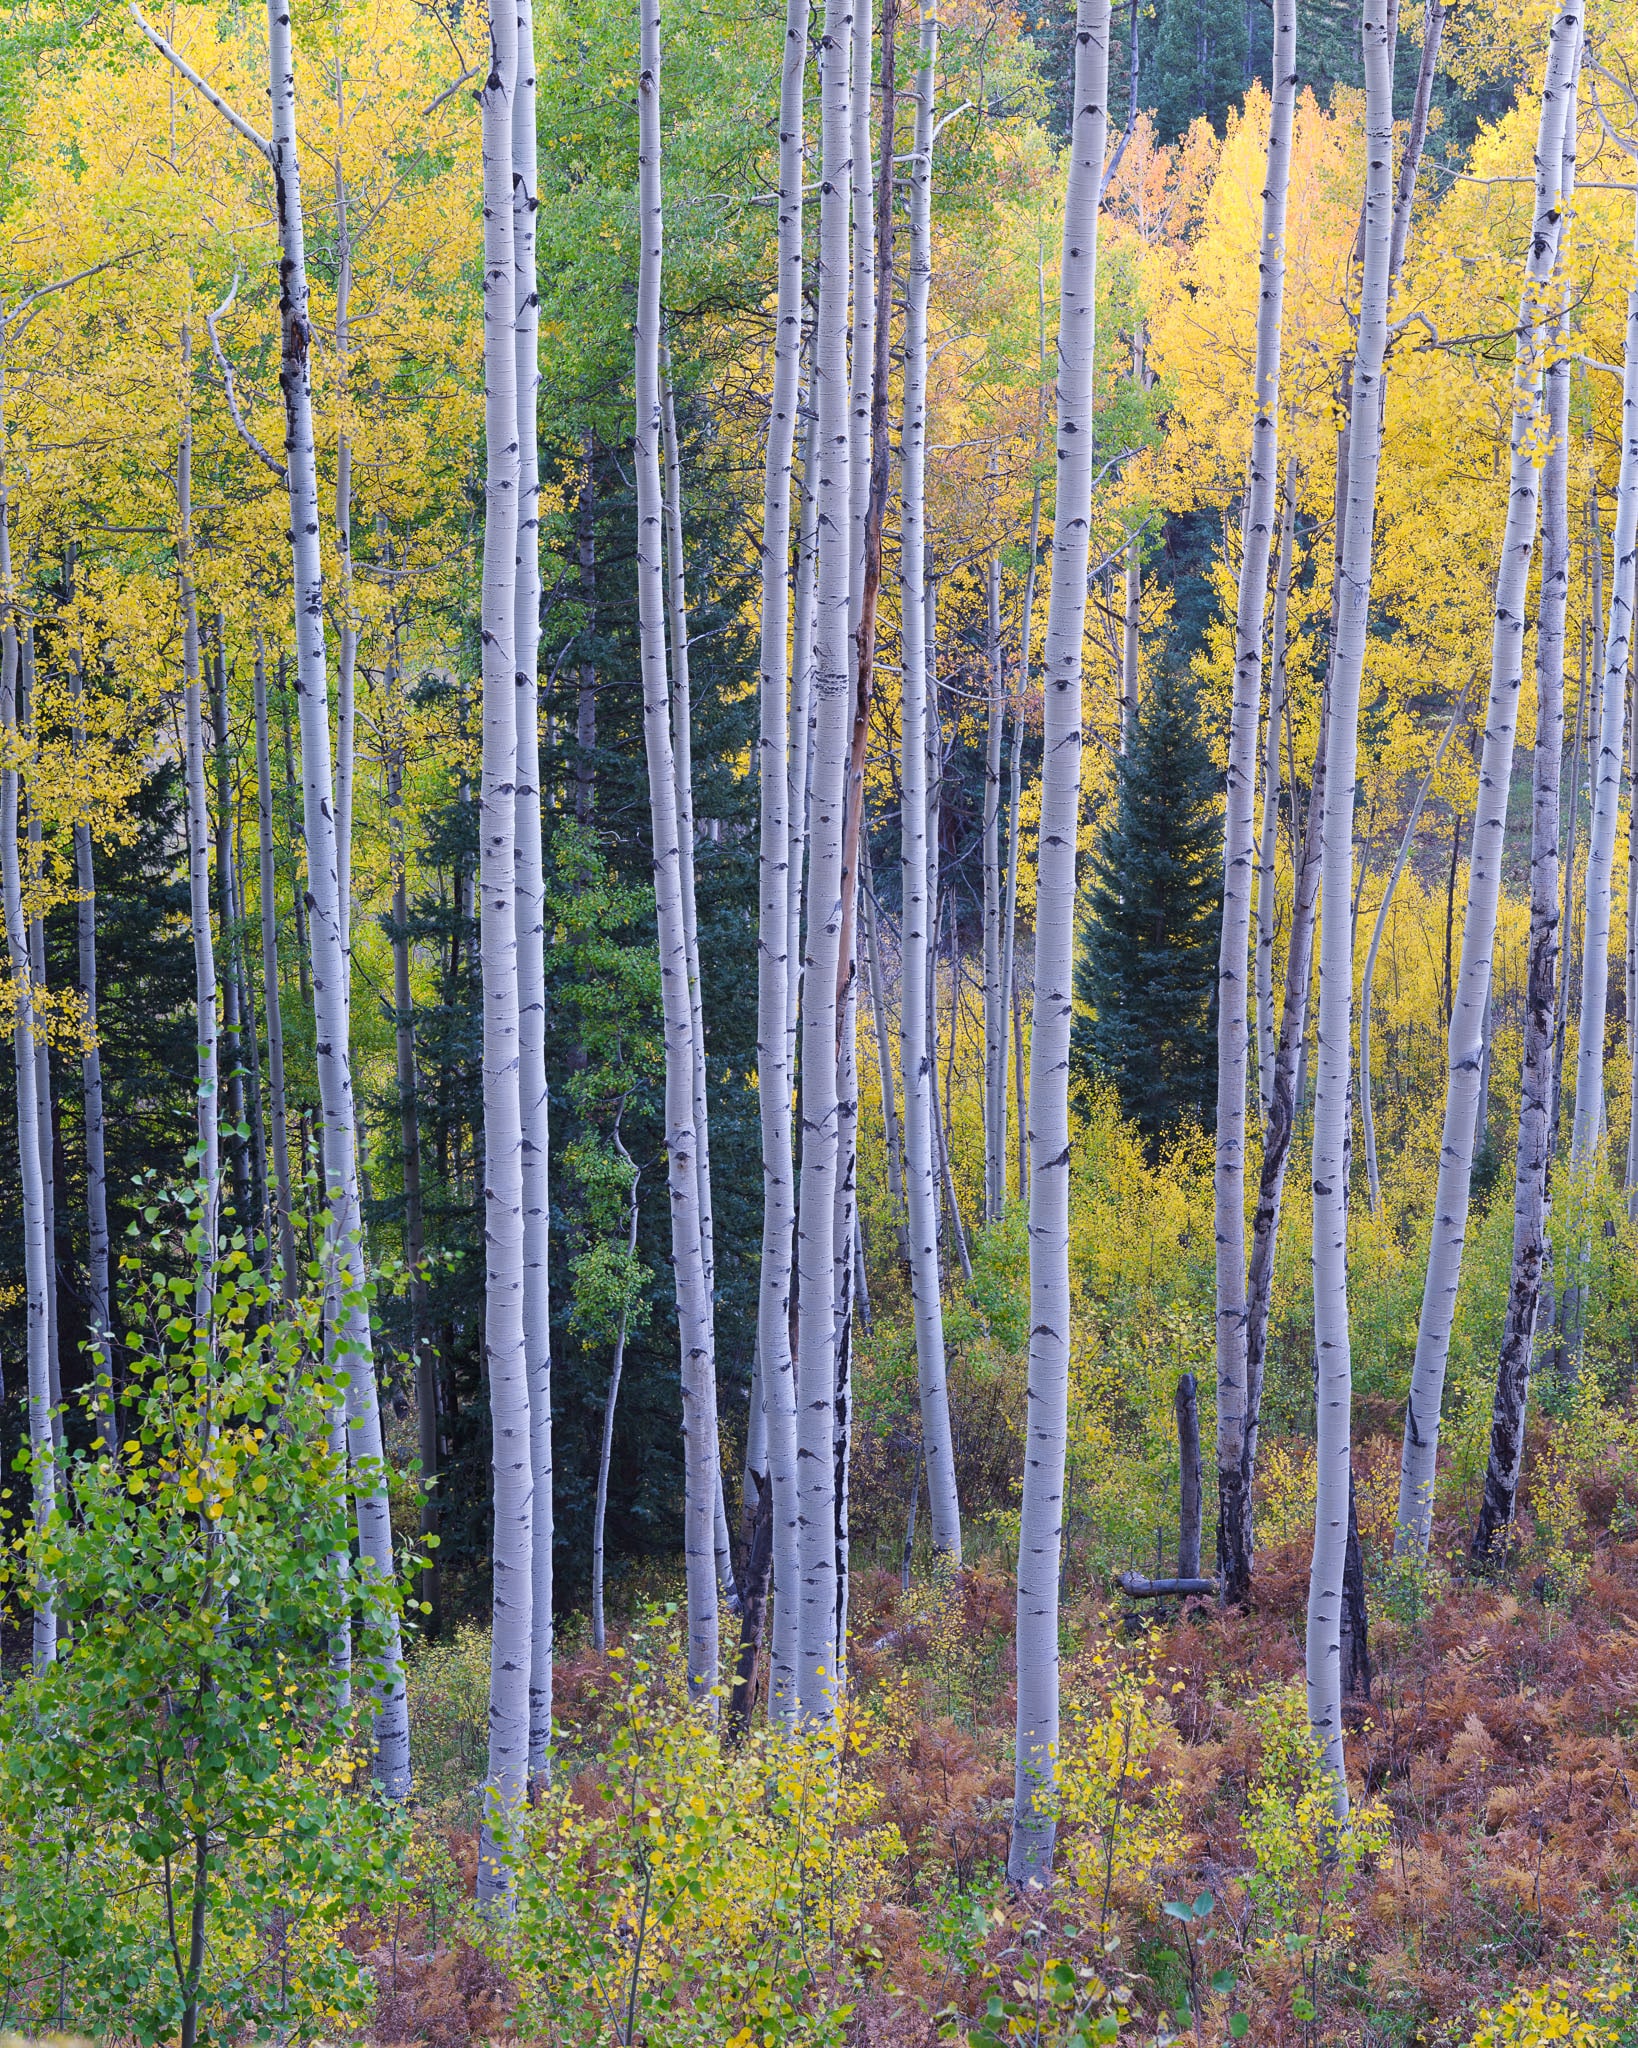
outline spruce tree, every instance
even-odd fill
[[[1196,117],[1205,116],[1221,134],[1229,107],[1240,100],[1248,81],[1248,16],[1243,0],[1161,0],[1150,51],[1142,52],[1148,93],[1142,95],[1152,107],[1160,140],[1170,142],[1181,136]]]
[[[1201,725],[1196,692],[1186,671],[1169,664],[1161,668],[1142,705],[1129,749],[1119,763],[1115,812],[1099,843],[1081,907],[1072,1066],[1078,1080],[1112,1082],[1124,1115],[1137,1125],[1151,1148],[1183,1119],[1205,1123],[1213,1107],[1215,1071],[1215,993],[1221,896],[1220,779]]]

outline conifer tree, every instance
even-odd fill
[[[1114,1085],[1123,1113],[1137,1125],[1151,1146],[1182,1117],[1204,1122],[1211,1112],[1215,1082],[1214,1001],[1221,902],[1220,814],[1216,774],[1189,677],[1169,666],[1161,669],[1144,701],[1130,746],[1119,762],[1115,811],[1098,847],[1081,913],[1071,1068],[1082,1083],[1102,1077]]]

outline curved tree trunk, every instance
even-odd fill
[[[1247,1408],[1246,1346],[1245,1141],[1249,1038],[1248,997],[1252,903],[1256,853],[1254,834],[1255,765],[1261,696],[1263,627],[1278,488],[1278,417],[1285,268],[1285,220],[1296,87],[1296,0],[1278,0],[1274,13],[1273,93],[1264,187],[1252,424],[1235,634],[1236,650],[1225,801],[1224,886],[1218,973],[1218,1074],[1214,1187],[1215,1212],[1218,1512],[1218,1566],[1225,1598],[1242,1603],[1249,1591],[1252,1557],[1251,1504],[1244,1485]]]
[[[520,1000],[516,902],[517,620],[521,474],[517,390],[513,127],[519,68],[517,12],[497,7],[490,17],[490,64],[481,97],[484,221],[485,516],[482,573],[482,761],[479,826],[479,913],[483,1024],[484,1229],[486,1262],[483,1336],[491,1418],[493,1499],[492,1596],[488,1762],[478,1876],[479,1903],[495,1907],[508,1895],[517,1826],[527,1795],[530,1763],[533,1563],[531,1415],[524,1312],[523,1153],[520,1093]]]
[[[1058,1610],[1070,1353],[1068,1060],[1072,1004],[1077,829],[1081,778],[1081,674],[1091,512],[1092,412],[1096,308],[1097,218],[1107,137],[1109,0],[1079,0],[1076,26],[1074,118],[1065,209],[1058,350],[1057,485],[1044,683],[1043,761],[1037,875],[1036,954],[1029,1107],[1031,1157],[1028,1406],[1017,1579],[1017,1699],[1015,1801],[1007,1871],[1015,1884],[1050,1882],[1055,1844],[1054,1782],[1059,1723]]]
[[[541,594],[539,521],[540,489],[537,423],[539,365],[535,219],[538,201],[534,27],[531,0],[519,0],[516,88],[511,107],[511,137],[518,475],[514,652],[517,680],[514,872],[518,989],[518,1086],[522,1157],[523,1331],[528,1392],[532,1497],[529,1716],[529,1771],[533,1782],[550,1772],[554,1649],[552,1372],[549,1294],[549,1106],[545,1056],[546,998],[538,670]]]
[[[1000,615],[1000,562],[993,554],[987,570],[987,671],[988,689],[982,830],[983,864],[983,952],[985,1221],[1000,1219],[1005,1203],[1007,1043],[1003,985],[1003,914],[1001,869],[1002,747],[1005,707]]]
[[[680,1341],[685,1475],[685,1544],[689,1686],[694,1697],[707,1700],[716,1683],[719,1652],[714,1512],[719,1478],[715,1386],[705,1275],[694,1115],[695,1059],[683,905],[680,830],[666,662],[660,362],[663,225],[660,123],[660,24],[657,0],[644,0],[640,11],[639,132],[640,261],[637,302],[635,460],[638,521],[637,573],[646,755],[648,770],[665,1056],[665,1109],[673,1259]]]
[[[900,581],[903,672],[901,694],[901,802],[902,882],[900,1042],[904,1113],[909,1270],[934,1550],[960,1560],[961,1534],[948,1396],[938,1253],[938,1202],[935,1153],[934,1055],[929,1033],[936,907],[930,872],[927,711],[929,690],[928,606],[924,603],[928,300],[931,280],[931,171],[938,22],[935,5],[922,11],[910,200],[910,250],[904,335]]]
[[[1329,704],[1323,735],[1326,758],[1320,883],[1325,907],[1321,951],[1313,1152],[1313,1279],[1315,1304],[1317,1483],[1314,1544],[1307,1614],[1306,1675],[1310,1723],[1331,1780],[1336,1818],[1348,1817],[1348,1791],[1343,1758],[1341,1642],[1351,1471],[1351,1371],[1346,1262],[1346,1179],[1349,1144],[1351,1072],[1353,826],[1359,705],[1372,583],[1374,520],[1382,425],[1381,385],[1387,333],[1392,203],[1392,43],[1383,0],[1366,0],[1362,36],[1366,90],[1363,255],[1350,413],[1347,504],[1339,565],[1337,623]]]
[[[1453,994],[1446,1103],[1430,1250],[1402,1449],[1396,1552],[1425,1555],[1430,1535],[1442,1392],[1467,1226],[1485,1008],[1488,996],[1522,668],[1525,603],[1535,533],[1539,486],[1535,431],[1551,281],[1558,251],[1564,135],[1580,53],[1581,14],[1566,7],[1553,21],[1536,154],[1535,226],[1527,257],[1516,342],[1508,509],[1496,586],[1490,689],[1473,827],[1460,968]]]
[[[267,1019],[269,1084],[276,1210],[270,1237],[277,1236],[284,1288],[287,1298],[294,1300],[300,1285],[293,1220],[279,959],[277,935],[276,874],[267,713],[265,649],[258,631],[254,671],[254,709],[257,765],[260,916],[265,1011]]]
[[[768,1705],[771,1717],[787,1722],[794,1716],[794,1623],[799,1596],[795,1378],[790,1329],[794,1172],[792,1121],[791,1017],[800,879],[800,790],[790,768],[799,750],[787,665],[793,452],[800,397],[803,221],[803,107],[809,12],[808,0],[787,0],[779,122],[778,265],[774,373],[763,502],[759,679],[759,906],[757,1062],[763,1179],[763,1211],[757,1324],[758,1370],[771,1502],[771,1567],[776,1606]]]

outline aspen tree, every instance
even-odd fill
[[[521,470],[518,414],[517,305],[514,238],[513,122],[519,72],[518,15],[504,4],[491,9],[489,68],[481,91],[484,243],[485,520],[482,571],[482,764],[479,825],[479,916],[483,1018],[484,1223],[486,1254],[484,1341],[491,1418],[494,1522],[488,1764],[478,1878],[479,1902],[494,1908],[507,1898],[518,1822],[527,1796],[530,1763],[533,1587],[532,1444],[523,1278],[523,1150],[519,1068],[520,1006],[516,901],[517,603]]]
[[[843,920],[843,850],[853,668],[850,601],[851,519],[849,400],[847,379],[850,93],[853,23],[850,0],[827,0],[820,52],[821,139],[818,309],[812,376],[817,400],[817,531],[810,796],[803,973],[800,1007],[802,1144],[796,1232],[798,1279],[797,1349],[799,1586],[797,1706],[803,1724],[830,1724],[836,1708],[835,1633],[837,1570],[835,1535],[834,1420],[836,1385],[835,1212],[840,1130],[837,1079],[837,996]]]
[[[1249,1592],[1252,1556],[1250,1476],[1247,1466],[1245,1139],[1249,1038],[1248,991],[1254,862],[1254,784],[1261,688],[1264,609],[1278,489],[1278,419],[1285,270],[1285,221],[1296,88],[1296,0],[1278,0],[1274,15],[1273,86],[1263,199],[1251,438],[1235,633],[1235,668],[1225,802],[1224,891],[1218,975],[1218,1077],[1214,1188],[1215,1196],[1218,1515],[1218,1566],[1225,1598],[1242,1603]]]
[[[104,1095],[98,1034],[97,901],[93,842],[89,823],[76,822],[72,833],[77,894],[76,925],[79,983],[84,1016],[85,1042],[82,1058],[82,1092],[86,1157],[90,1347],[98,1379],[107,1382],[98,1399],[99,1425],[110,1453],[117,1447],[111,1310],[110,1243],[107,1203]],[[74,742],[77,752],[85,749],[85,728],[79,713],[84,690],[83,663],[77,646],[72,657],[72,685],[76,708]],[[64,577],[72,597],[72,554]]]
[[[1365,0],[1361,19],[1365,85],[1365,181],[1357,328],[1352,372],[1346,501],[1336,583],[1336,634],[1322,744],[1325,752],[1320,884],[1326,909],[1322,927],[1313,1144],[1313,1275],[1317,1369],[1315,1533],[1307,1611],[1306,1674],[1309,1721],[1330,1779],[1336,1818],[1346,1821],[1349,1801],[1343,1753],[1341,1631],[1351,1476],[1351,1372],[1346,1249],[1346,1177],[1350,1144],[1353,837],[1359,709],[1373,570],[1375,509],[1382,436],[1382,389],[1390,285],[1393,184],[1393,47],[1384,0]]]
[[[665,1057],[665,1113],[673,1258],[680,1342],[685,1470],[684,1522],[689,1686],[696,1699],[709,1695],[717,1680],[719,1646],[714,1525],[719,1472],[715,1388],[701,1229],[699,1176],[695,1157],[693,1029],[684,928],[675,769],[666,664],[660,366],[663,224],[660,121],[661,45],[658,0],[641,0],[638,90],[640,255],[635,343],[636,400],[635,455],[638,525],[637,576],[645,742],[648,771]]]
[[[257,772],[260,917],[264,995],[267,1022],[269,1082],[276,1211],[269,1234],[269,1266],[276,1231],[286,1297],[294,1299],[300,1284],[293,1221],[276,900],[276,874],[267,714],[265,649],[261,633],[256,633],[253,689]]]
[[[283,0],[270,0],[267,17],[271,135],[265,138],[218,94],[132,6],[133,15],[146,38],[241,137],[266,158],[272,173],[280,238],[280,383],[286,423],[284,471],[289,497],[307,879],[305,897],[322,1124],[327,1264],[339,1275],[340,1322],[333,1335],[333,1356],[346,1382],[346,1422],[360,1550],[367,1570],[390,1587],[394,1558],[361,1239],[356,1123],[348,1037],[348,1006],[329,724],[325,615],[310,371],[311,322],[296,118],[296,91],[290,15]],[[403,1798],[410,1788],[409,1733],[398,1620],[388,1611],[375,1727],[377,1775],[389,1798]]]
[[[816,626],[818,413],[810,391],[806,412],[800,487],[801,498],[791,638],[790,741],[787,809],[790,842],[787,944],[787,1068],[794,1094],[803,956],[801,935],[805,896],[807,839],[811,789],[811,694]]]
[[[4,357],[0,352],[0,744],[0,887],[13,992],[13,1041],[26,1298],[28,1430],[33,1463],[30,1474],[33,1525],[37,1535],[44,1534],[56,1507],[54,1422],[48,1339],[48,1286],[45,1193],[40,1159],[35,1044],[37,1033],[32,974],[25,924],[19,843],[18,696],[20,657],[10,535],[9,483],[6,463]],[[40,1584],[32,1621],[32,1666],[37,1675],[56,1658],[57,1622],[49,1584]],[[9,337],[0,326],[0,351]]]
[[[1266,1124],[1271,1108],[1276,1052],[1273,993],[1273,962],[1276,914],[1276,863],[1281,775],[1281,738],[1286,709],[1286,642],[1296,507],[1297,461],[1293,455],[1287,465],[1271,628],[1270,674],[1263,763],[1262,807],[1257,862],[1255,985],[1256,989],[1257,1069],[1261,1116]]]
[[[938,1195],[935,1177],[935,1055],[931,1032],[937,890],[930,870],[932,809],[927,711],[931,685],[928,634],[925,471],[927,435],[928,319],[932,255],[931,206],[936,77],[940,23],[935,0],[922,7],[915,79],[916,106],[910,170],[910,249],[906,294],[900,508],[901,688],[901,931],[900,1048],[904,1101],[905,1177],[910,1281],[917,1350],[918,1385],[934,1551],[960,1561],[961,1529],[950,1418],[938,1253]]]
[[[773,1581],[776,1605],[768,1699],[770,1716],[787,1722],[794,1714],[794,1623],[798,1609],[795,1376],[790,1334],[794,1178],[790,1012],[801,856],[798,836],[801,795],[790,768],[797,751],[788,677],[789,572],[793,453],[800,394],[803,232],[803,110],[809,14],[808,0],[787,0],[779,112],[778,233],[774,366],[764,486],[760,564],[759,739],[759,893],[757,1056],[763,1199],[757,1322],[757,1383],[771,1492]]]
[[[538,670],[541,602],[538,425],[539,360],[536,225],[538,202],[535,42],[532,0],[519,0],[517,74],[511,112],[513,275],[515,302],[515,398],[518,450],[514,656],[516,671],[516,751],[514,811],[514,893],[518,989],[518,1080],[522,1178],[523,1334],[529,1405],[531,1492],[531,1636],[529,1707],[529,1771],[536,1781],[549,1771],[552,1728],[554,1636],[554,1544],[552,1373],[549,1292],[549,1110],[546,1062],[545,890],[542,861]]]
[[[1431,1530],[1432,1498],[1445,1370],[1466,1232],[1483,1043],[1522,667],[1526,595],[1535,534],[1540,476],[1535,428],[1562,218],[1564,136],[1580,54],[1582,17],[1573,4],[1554,15],[1535,155],[1534,223],[1525,267],[1515,344],[1508,509],[1496,584],[1489,696],[1472,834],[1460,966],[1453,993],[1445,1111],[1429,1258],[1402,1447],[1396,1550],[1401,1555],[1425,1555]]]
[[[1007,1043],[1002,964],[1003,918],[1000,845],[1002,744],[1004,721],[1004,661],[1001,638],[999,558],[991,555],[987,576],[987,705],[983,821],[983,1008],[985,1039],[985,1221],[1000,1220],[1005,1202]]]
[[[1604,1050],[1616,836],[1621,792],[1628,677],[1632,646],[1635,566],[1638,562],[1638,269],[1633,269],[1628,291],[1617,491],[1608,618],[1604,639],[1604,665],[1584,890],[1580,1020],[1570,1159],[1571,1173],[1587,1169],[1597,1153],[1604,1103]],[[1638,253],[1638,216],[1634,219],[1634,250]]]
[[[1079,0],[1076,27],[1074,114],[1065,207],[1058,342],[1056,500],[1044,675],[1043,765],[1037,871],[1036,958],[1030,1065],[1029,1129],[1031,1154],[1028,1402],[1017,1576],[1017,1705],[1015,1795],[1008,1870],[1014,1884],[1050,1883],[1055,1843],[1054,1786],[1059,1728],[1058,1615],[1070,1352],[1068,1089],[1082,734],[1081,683],[1091,512],[1097,227],[1107,136],[1109,0]]]
[[[1519,1131],[1515,1158],[1512,1263],[1498,1362],[1484,1490],[1469,1553],[1477,1566],[1492,1562],[1510,1530],[1521,1469],[1534,1336],[1548,1259],[1547,1222],[1551,1188],[1556,990],[1560,936],[1559,849],[1565,634],[1571,563],[1568,487],[1572,364],[1562,352],[1567,340],[1567,304],[1561,295],[1552,347],[1543,375],[1548,444],[1541,475],[1541,568],[1536,650],[1537,701],[1532,783],[1529,947],[1524,995]],[[1567,207],[1572,193],[1577,146],[1573,97],[1563,128],[1562,197]]]
[[[179,604],[183,627],[184,750],[191,943],[194,963],[196,1040],[196,1113],[200,1233],[198,1294],[201,1320],[208,1315],[219,1222],[220,1182],[217,982],[210,905],[210,829],[204,775],[199,624],[193,572],[191,334],[185,323],[181,335],[183,405],[175,484],[177,515],[176,551]]]

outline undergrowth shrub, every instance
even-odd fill
[[[902,1847],[895,1829],[876,1820],[877,1793],[857,1766],[876,1736],[867,1712],[855,1711],[835,1733],[756,1729],[738,1747],[725,1747],[716,1718],[688,1697],[682,1659],[653,1620],[627,1647],[610,1653],[626,1674],[608,1701],[588,1765],[573,1781],[553,1786],[525,1820],[517,1870],[515,1922],[506,1937],[507,1957],[524,1990],[520,2022],[556,2048],[643,2041],[650,2048],[819,2048],[841,2040],[862,1965],[865,1919]]]

